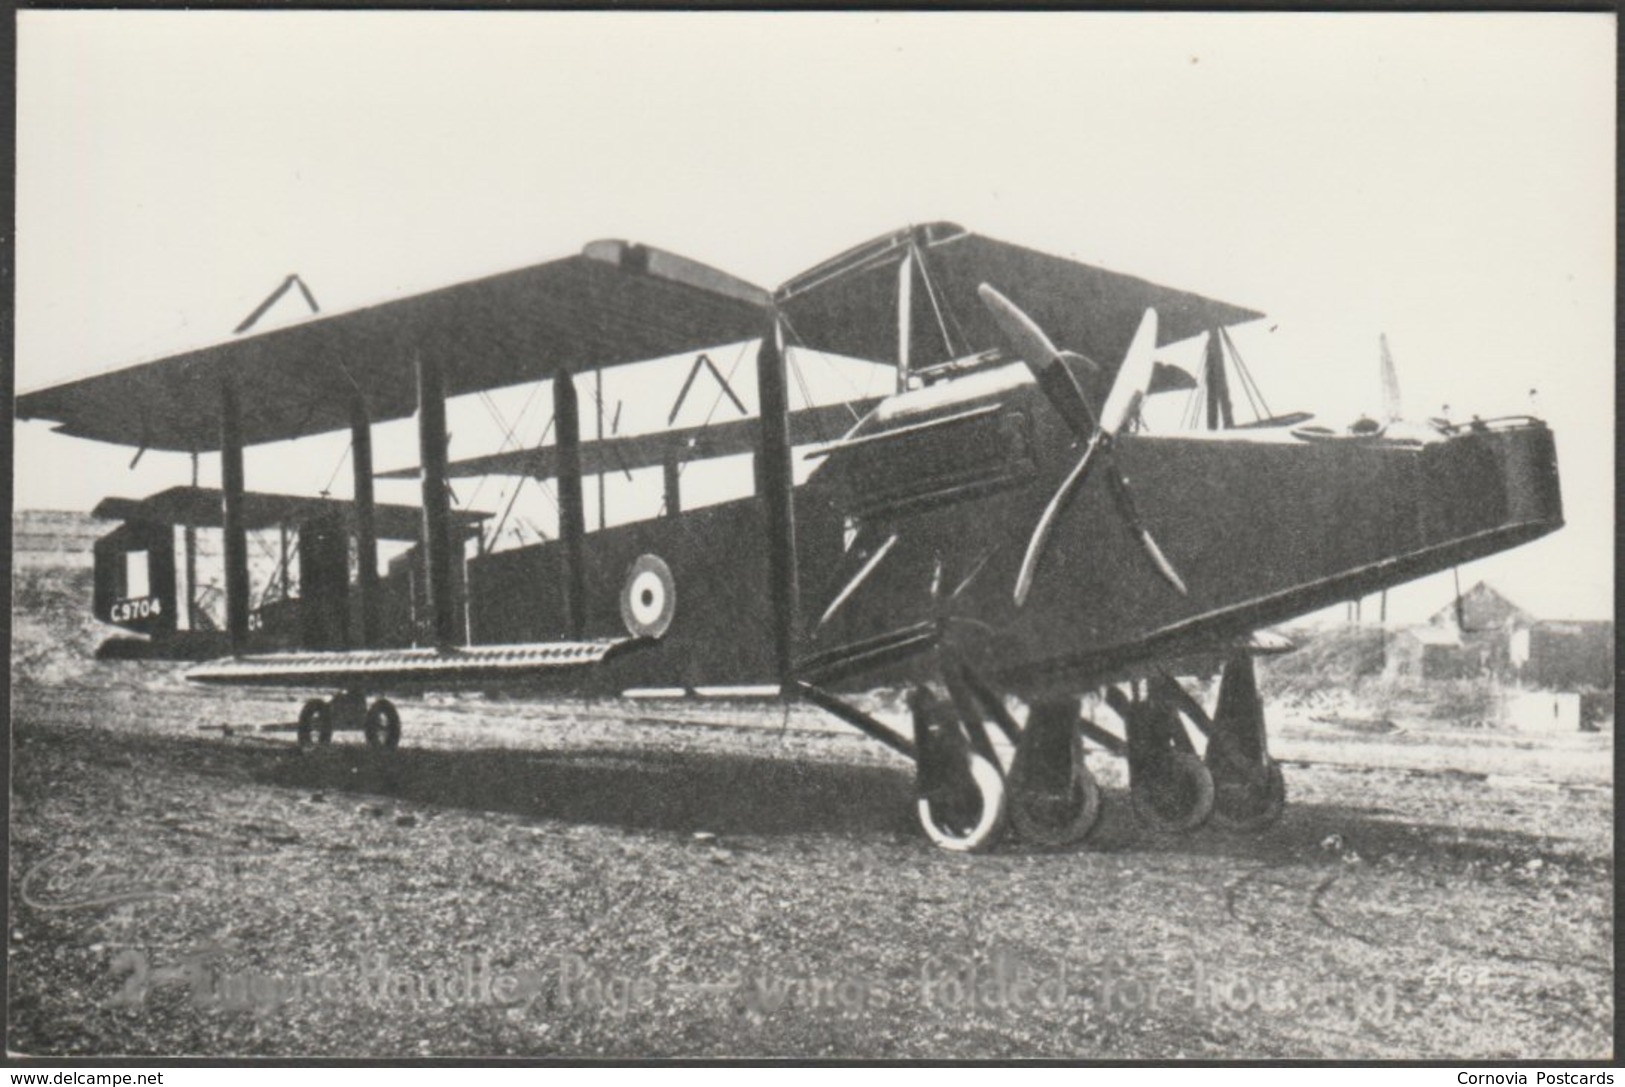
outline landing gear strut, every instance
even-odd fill
[[[1268,754],[1262,702],[1257,689],[1251,658],[1239,657],[1226,663],[1204,760],[1216,785],[1214,821],[1225,828],[1247,831],[1259,830],[1275,822],[1283,812],[1286,798],[1284,778],[1279,763]]]
[[[1022,839],[1039,846],[1060,847],[1082,842],[1096,827],[1103,809],[1100,790],[1086,763],[1080,724],[1081,706],[1076,698],[1035,703],[1031,708],[1012,763],[1009,782],[1012,824]]]
[[[909,697],[917,756],[916,767],[917,814],[922,828],[936,845],[954,852],[979,852],[993,847],[1003,833],[1007,813],[1005,781],[979,721],[964,721],[952,705],[941,701],[928,688],[916,688]]]
[[[1179,718],[1178,710],[1165,684],[1175,684],[1170,678],[1148,682],[1146,699],[1132,701],[1115,688],[1108,688],[1107,699],[1126,724],[1131,800],[1137,818],[1152,829],[1170,833],[1187,833],[1201,827],[1213,813],[1215,784],[1207,766],[1195,754],[1194,747]]]

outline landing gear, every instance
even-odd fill
[[[1147,683],[1147,698],[1132,701],[1114,688],[1108,688],[1108,700],[1126,723],[1131,798],[1135,814],[1142,823],[1155,830],[1168,833],[1187,833],[1201,827],[1214,811],[1215,785],[1207,766],[1195,754],[1194,747],[1181,722],[1176,699],[1169,687],[1176,686],[1175,681],[1161,677]]]
[[[335,695],[330,699],[312,698],[301,709],[296,730],[300,750],[310,750],[319,744],[323,746],[330,745],[334,732],[355,731],[363,732],[370,747],[393,750],[398,746],[401,733],[400,717],[394,705],[386,699],[377,699],[369,708],[363,692],[352,690]]]
[[[913,719],[916,766],[917,816],[927,836],[938,846],[954,852],[981,852],[995,845],[1005,829],[1007,793],[1004,780],[984,733],[974,737],[971,730],[981,731],[980,721],[963,721],[955,709],[922,686],[910,694],[909,703]]]
[[[387,699],[380,698],[366,711],[363,729],[368,747],[395,750],[398,746],[401,733],[400,717],[394,705]]]
[[[998,697],[967,668],[948,671],[949,702],[944,702],[926,688],[916,689],[909,698],[914,724],[919,819],[929,838],[944,849],[969,852],[990,848],[1000,839],[1007,817],[1023,840],[1042,847],[1073,845],[1087,837],[1098,824],[1102,809],[1102,795],[1085,761],[1078,700],[1072,699],[1035,703],[1024,728],[1017,726]],[[1007,779],[993,747],[987,717],[1016,747]]]
[[[864,712],[804,681],[797,685],[802,696],[915,761],[918,820],[936,845],[955,852],[980,852],[996,846],[1008,823],[1025,842],[1042,847],[1064,847],[1085,840],[1100,824],[1104,798],[1085,760],[1085,739],[1128,761],[1131,803],[1138,822],[1156,831],[1178,835],[1194,831],[1212,819],[1227,829],[1257,830],[1279,818],[1286,799],[1281,767],[1267,754],[1262,707],[1249,656],[1237,656],[1226,665],[1213,718],[1173,677],[1159,672],[1131,684],[1106,686],[1103,697],[1124,723],[1125,739],[1083,717],[1079,698],[1053,698],[1033,702],[1024,728],[1011,717],[1002,698],[968,665],[943,662],[947,699],[922,685],[909,694],[913,742]],[[993,744],[994,727],[1015,747],[1006,772]],[[1187,725],[1208,739],[1201,757]],[[370,743],[374,734],[374,715],[389,704],[380,701],[368,715]]]
[[[1184,751],[1170,751],[1161,755],[1152,763],[1137,769],[1131,764],[1131,798],[1134,812],[1143,824],[1165,833],[1187,833],[1201,827],[1214,812],[1215,790],[1213,779],[1200,759]]]
[[[1250,658],[1242,657],[1228,661],[1224,669],[1205,760],[1216,787],[1214,822],[1230,830],[1253,831],[1267,827],[1281,817],[1286,801],[1285,782],[1279,763],[1268,754],[1262,704]]]
[[[1275,823],[1284,811],[1286,796],[1284,777],[1279,762],[1267,757],[1264,766],[1250,765],[1239,771],[1214,772],[1216,793],[1213,819],[1216,824],[1226,829],[1249,832],[1260,830]]]
[[[298,747],[302,750],[310,750],[318,743],[328,745],[331,741],[333,730],[333,723],[328,702],[321,699],[311,699],[303,705],[298,721],[297,734]]]
[[[1063,847],[1083,841],[1096,827],[1103,809],[1100,790],[1086,763],[1080,726],[1080,706],[1076,699],[1034,703],[1016,749],[1009,780],[1011,822],[1020,838],[1038,846]]]

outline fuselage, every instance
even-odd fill
[[[794,492],[797,581],[797,672],[814,682],[848,686],[930,678],[942,653],[960,654],[1017,694],[1090,685],[1138,663],[1201,651],[1253,630],[1529,541],[1562,525],[1552,433],[1536,420],[1414,437],[1307,440],[1283,428],[1119,435],[1112,454],[1132,486],[1140,516],[1189,588],[1182,596],[1155,572],[1112,501],[1105,479],[1092,479],[1063,511],[1026,603],[1017,605],[1013,591],[1021,559],[1043,507],[1076,462],[1082,444],[1018,365],[976,373],[887,399],[857,426]],[[592,679],[594,688],[770,686],[775,682],[762,503],[752,498],[589,534],[587,635],[625,635],[619,601],[626,572],[639,555],[657,555],[670,567],[675,591],[674,617],[663,636],[609,662]],[[557,638],[558,548],[545,545],[476,558],[469,568],[471,631],[476,644]]]

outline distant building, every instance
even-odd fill
[[[1511,661],[1519,679],[1528,686],[1570,691],[1591,688],[1607,688],[1612,685],[1614,673],[1614,633],[1612,621],[1538,621],[1513,634],[1510,644]]]
[[[1473,675],[1490,674],[1509,676],[1513,670],[1511,643],[1518,632],[1528,630],[1536,621],[1534,616],[1520,608],[1487,583],[1480,581],[1460,597],[1435,613],[1429,620],[1430,629],[1455,631],[1464,649],[1461,663],[1474,665]]]
[[[1423,625],[1395,631],[1387,641],[1384,677],[1391,679],[1450,680],[1470,678],[1483,674],[1487,669],[1488,650],[1479,645],[1465,642],[1457,628]]]
[[[93,561],[92,549],[97,539],[108,527],[82,511],[22,510],[12,512],[12,562],[15,567],[53,567],[90,568]]]
[[[1460,596],[1459,603],[1453,600],[1430,617],[1428,624],[1434,627],[1458,627],[1468,633],[1484,633],[1494,630],[1509,632],[1514,629],[1526,627],[1535,622],[1535,617],[1523,610],[1486,582],[1480,581]]]
[[[1384,675],[1389,679],[1452,680],[1468,679],[1490,674],[1507,675],[1512,671],[1511,640],[1516,632],[1527,630],[1535,619],[1485,582],[1480,582],[1431,616],[1427,623],[1395,630],[1386,639]]]
[[[1614,671],[1613,625],[1611,621],[1554,621],[1537,619],[1482,580],[1431,616],[1427,623],[1390,632],[1387,639],[1384,674],[1389,679],[1458,680],[1490,675],[1513,681],[1524,687],[1563,691],[1612,688]]]

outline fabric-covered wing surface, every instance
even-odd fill
[[[1146,307],[1158,309],[1162,344],[1264,316],[1255,311],[968,232],[952,223],[934,223],[873,241],[842,254],[787,282],[774,295],[798,342],[813,349],[894,364],[898,354],[898,267],[912,247],[925,275],[916,274],[912,291],[912,364],[915,368],[996,348],[1003,342],[976,291],[986,281],[1014,302],[1051,335],[1059,348],[1080,352],[1111,372],[1119,364]]]
[[[243,441],[250,445],[348,428],[352,398],[359,390],[375,423],[410,416],[416,407],[414,361],[418,352],[435,352],[443,362],[447,395],[457,395],[577,371],[638,361],[756,338],[766,326],[768,293],[714,269],[656,249],[613,241],[591,243],[578,255],[248,336],[23,395],[16,404],[19,418],[54,420],[66,434],[120,444],[178,451],[206,451],[218,447],[222,381],[233,382],[243,409]]]

